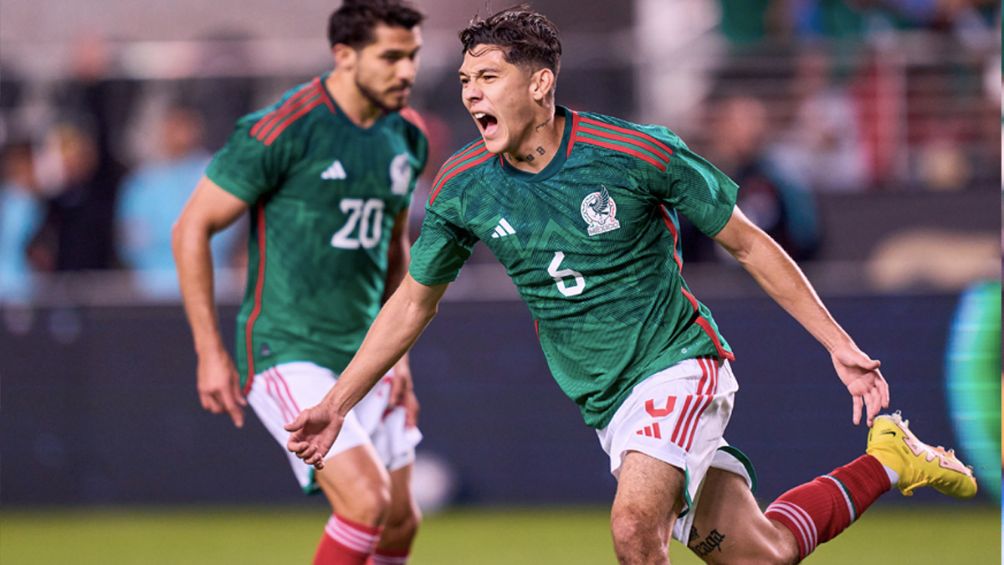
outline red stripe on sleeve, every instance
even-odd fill
[[[668,155],[672,155],[674,151],[664,143],[653,137],[645,133],[635,130],[621,127],[585,117],[583,117],[581,121],[588,123],[640,137],[654,144],[665,151]]]
[[[300,118],[321,104],[323,100],[319,97],[314,99],[286,118],[283,122],[276,126],[264,141],[265,146],[270,146],[286,128]]]
[[[250,131],[251,137],[257,137],[262,130],[270,127],[285,115],[309,97],[315,84],[316,83],[312,83],[303,87],[278,108],[269,113],[264,116],[254,125]]]
[[[649,163],[657,168],[661,171],[665,171],[666,167],[662,162],[658,161],[646,154],[619,145],[585,137],[578,137],[576,141],[596,145],[631,155]]]
[[[435,188],[430,197],[430,204],[432,204],[445,184],[454,177],[460,173],[471,168],[487,161],[494,155],[488,153],[456,169],[441,180],[439,186]]]
[[[432,186],[435,187],[444,174],[445,174],[455,165],[480,152],[480,150],[485,148],[483,141],[475,144],[471,147],[452,157],[442,166],[433,181]]]
[[[654,147],[635,138],[620,135],[601,130],[584,126],[579,129],[582,132],[629,144],[652,153],[661,161],[668,164],[670,157]]]

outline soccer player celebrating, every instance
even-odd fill
[[[288,434],[283,428],[302,408],[319,402],[358,348],[381,303],[399,283],[408,266],[408,209],[415,183],[427,160],[427,141],[414,112],[405,107],[417,72],[423,15],[404,0],[348,0],[330,16],[328,31],[335,69],[287,92],[273,105],[240,119],[228,143],[217,153],[174,227],[174,249],[185,305],[198,356],[198,392],[204,410],[228,413],[237,427],[243,426],[243,408],[248,402],[267,429],[285,447]],[[323,491],[334,509],[315,556],[314,564],[405,564],[420,518],[410,490],[411,465],[420,435],[414,425],[417,412],[407,360],[403,359],[345,418],[339,440],[319,455],[328,465],[318,472],[287,452],[295,475],[305,492]],[[247,289],[238,318],[236,367],[222,342],[216,320],[209,239],[250,209],[251,214]]]
[[[532,313],[545,356],[558,386],[578,405],[587,425],[595,428],[618,482],[611,520],[615,551],[621,563],[643,564],[666,563],[670,534],[711,563],[794,563],[804,558],[819,544],[835,537],[883,493],[896,485],[906,494],[925,484],[956,497],[973,496],[977,487],[970,471],[949,452],[922,444],[898,416],[878,416],[890,396],[878,362],[868,357],[836,322],[792,260],[735,206],[737,186],[664,127],[636,124],[600,114],[572,111],[555,104],[554,97],[561,47],[556,28],[546,17],[522,5],[473,22],[460,33],[465,58],[459,72],[463,102],[482,136],[447,160],[435,180],[420,237],[412,249],[410,273],[377,318],[357,354],[322,403],[301,413],[286,429],[292,432],[288,447],[308,463],[324,468],[323,455],[347,423],[350,409],[411,345],[434,315],[438,301],[480,239],[503,264]],[[731,253],[757,282],[830,352],[836,373],[853,398],[852,422],[871,425],[866,455],[789,491],[761,512],[750,491],[752,471],[744,455],[722,439],[738,388],[729,363],[735,358],[707,308],[696,299],[683,279],[678,236],[678,212]]]

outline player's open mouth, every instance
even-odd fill
[[[488,137],[494,134],[498,128],[498,121],[495,116],[482,112],[474,112],[473,116],[478,124],[484,136]]]

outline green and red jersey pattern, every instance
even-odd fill
[[[427,140],[415,111],[408,109],[382,116],[371,128],[359,128],[343,114],[325,88],[323,75],[288,91],[275,104],[240,119],[226,145],[215,156],[206,173],[211,180],[251,206],[247,288],[238,317],[236,359],[245,388],[250,385],[250,377],[278,363],[307,360],[341,373],[355,352],[380,307],[386,277],[388,248],[396,216],[409,206],[415,183],[427,160]]]
[[[733,181],[691,150],[674,134],[662,126],[640,125],[597,114],[558,109],[565,117],[565,129],[558,153],[540,173],[530,174],[515,169],[499,156],[489,153],[481,139],[465,147],[445,163],[434,182],[421,234],[412,249],[411,276],[424,285],[435,285],[454,281],[476,241],[483,241],[503,264],[533,316],[545,357],[558,386],[579,406],[587,425],[603,428],[634,386],[648,376],[685,359],[709,355],[732,360],[731,348],[720,334],[709,310],[694,297],[683,280],[677,213],[684,214],[709,237],[719,233],[732,215],[738,188]]]

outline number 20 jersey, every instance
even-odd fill
[[[427,139],[417,124],[419,119],[411,109],[385,115],[369,128],[362,129],[349,120],[326,91],[323,76],[287,91],[275,104],[241,118],[226,145],[215,156],[206,173],[210,179],[251,206],[247,287],[238,317],[236,360],[245,387],[249,377],[279,363],[308,360],[339,373],[347,365],[379,310],[385,284],[388,250],[395,217],[409,206],[414,186],[427,158]]]
[[[712,237],[724,227],[733,212],[738,188],[729,178],[693,152],[674,134],[661,126],[640,125],[598,114],[573,112],[559,106],[558,113],[565,116],[564,134],[557,155],[537,175],[519,171],[498,155],[490,154],[481,139],[465,147],[446,162],[435,179],[420,236],[412,249],[410,273],[421,284],[434,285],[453,281],[477,241],[483,241],[502,263],[531,312],[548,366],[561,389],[577,404],[588,426],[605,427],[632,388],[643,379],[682,360],[706,355],[732,359],[731,348],[719,332],[709,310],[694,297],[683,280],[677,213],[683,213],[704,233]]]

